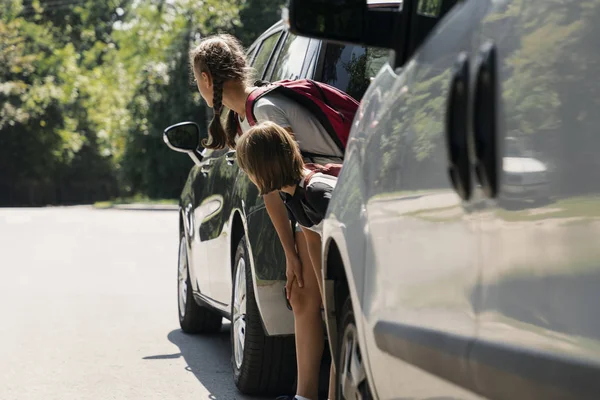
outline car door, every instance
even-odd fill
[[[211,271],[207,253],[205,249],[205,242],[207,238],[204,226],[207,220],[214,214],[216,203],[211,195],[214,166],[218,161],[223,151],[205,149],[203,152],[203,158],[200,164],[194,168],[188,179],[191,179],[194,183],[192,187],[193,192],[193,204],[190,211],[187,206],[184,208],[188,227],[188,242],[192,252],[188,252],[189,261],[191,266],[190,273],[190,277],[195,287],[206,300],[212,296],[210,278]]]
[[[468,148],[467,123],[471,34],[478,26],[477,15],[481,15],[486,5],[478,1],[420,0],[406,3],[403,12],[410,12],[410,29],[407,42],[408,52],[413,54],[402,69],[395,70],[388,64],[378,74],[363,100],[364,115],[356,128],[362,163],[359,169],[362,176],[365,205],[362,211],[367,220],[363,286],[358,288],[363,316],[365,346],[373,383],[379,398],[473,398],[478,396],[464,389],[473,385],[468,365],[468,353],[476,334],[478,297],[472,291],[478,282],[479,255],[478,240],[478,214],[474,212]]]
[[[208,256],[207,264],[210,269],[211,296],[225,311],[229,311],[229,306],[231,299],[232,278],[231,269],[231,217],[233,208],[237,206],[234,202],[235,183],[241,173],[236,162],[235,150],[226,149],[214,163],[211,183],[212,187],[210,200],[213,204],[214,212],[204,223],[201,229],[205,237],[204,244],[205,251]],[[266,36],[262,42],[252,62],[252,66],[255,70],[257,77],[264,78],[267,70],[276,57],[278,44],[282,39],[283,31],[279,29]]]
[[[567,398],[586,399],[597,398],[600,391],[600,314],[597,307],[600,301],[600,248],[598,242],[600,207],[600,165],[597,154],[600,144],[599,125],[600,83],[596,77],[600,58],[597,21],[600,16],[600,1],[563,2],[551,0],[509,1],[487,1],[489,8],[478,33],[474,31],[472,53],[479,59],[474,69],[473,122],[476,144],[476,164],[482,177],[481,228],[481,283],[470,291],[481,296],[477,341],[472,350],[471,361],[480,390],[496,399],[533,398]]]

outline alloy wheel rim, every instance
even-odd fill
[[[244,258],[240,258],[236,270],[234,289],[233,314],[233,322],[232,324],[233,334],[234,356],[237,368],[240,369],[242,365],[243,361],[246,327],[246,305],[247,301],[246,290],[246,267]]]
[[[188,270],[188,266],[186,248],[185,242],[182,238],[180,241],[179,257],[178,274],[178,286],[179,308],[180,317],[183,319],[185,316],[185,312],[187,300],[187,292]]]
[[[358,341],[358,336],[356,326],[352,323],[346,327],[343,338],[341,353],[341,363],[340,378],[338,390],[342,395],[344,399],[353,400],[363,400],[363,389],[366,382],[366,373],[362,362],[362,358]]]

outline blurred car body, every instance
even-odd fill
[[[600,60],[596,39],[600,1],[506,0],[405,0],[398,10],[391,28],[385,24],[389,17],[376,14],[361,1],[291,0],[289,14],[291,30],[298,34],[345,43],[364,44],[393,50],[365,94],[349,140],[345,161],[324,225],[324,269],[328,333],[338,373],[336,387],[341,398],[463,399],[472,398],[513,399],[594,399],[600,395],[600,326],[596,305],[600,299],[600,253],[596,238],[600,230],[600,162],[595,154],[600,146],[598,103],[600,83],[589,70]],[[526,138],[535,152],[530,155],[511,148],[513,142]],[[555,202],[542,207],[529,200],[550,195]],[[517,209],[507,208],[503,199],[525,203]]]

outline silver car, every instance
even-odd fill
[[[600,0],[405,0],[396,12],[381,12],[366,7],[364,0],[292,0],[289,6],[289,22],[292,32],[323,39],[390,49],[390,57],[365,93],[349,139],[344,166],[331,202],[323,232],[324,276],[327,280],[325,302],[331,347],[336,366],[338,398],[421,399],[600,399],[600,190],[600,81],[597,74],[600,69]],[[507,138],[529,143],[530,157],[507,152]],[[544,189],[547,202],[532,202],[525,180]],[[506,207],[503,198],[510,195],[512,201],[522,200],[520,208]]]

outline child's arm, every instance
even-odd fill
[[[287,213],[286,208],[277,191],[274,191],[263,196],[265,205],[285,252],[286,258],[286,278],[287,276],[286,290],[288,300],[291,292],[293,280],[297,279],[299,287],[303,287],[302,270],[302,266],[296,250],[295,242],[289,218]]]

